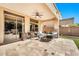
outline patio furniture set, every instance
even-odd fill
[[[49,33],[37,32],[27,32],[29,33],[24,33],[22,37],[22,40],[27,39],[31,39],[35,38],[33,39],[38,40],[42,42],[48,42],[52,40],[53,38],[57,38],[58,37],[58,33],[56,32]]]

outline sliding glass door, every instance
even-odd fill
[[[5,25],[4,26],[5,30],[4,35],[5,33],[4,38],[4,43],[11,43],[17,41],[19,41],[22,37],[23,32],[24,34],[24,18],[19,16],[17,16],[13,14],[4,13],[6,14],[4,14],[5,20],[5,24],[4,22]]]
[[[33,19],[30,19],[30,31],[34,32],[38,32],[38,21]]]

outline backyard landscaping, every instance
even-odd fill
[[[79,50],[79,39],[74,39],[76,40],[73,40],[77,46]]]
[[[69,36],[62,36],[62,38],[69,39],[73,40],[78,48],[79,50],[79,37]]]

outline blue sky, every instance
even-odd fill
[[[75,19],[74,18],[74,23],[79,23],[79,3],[56,3],[56,5],[60,12],[64,20],[64,18],[69,18],[74,17]]]

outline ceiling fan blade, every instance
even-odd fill
[[[37,16],[40,17],[41,19],[41,16]]]
[[[40,18],[44,15],[40,14],[37,10],[35,13],[34,12],[32,16],[35,18]]]

